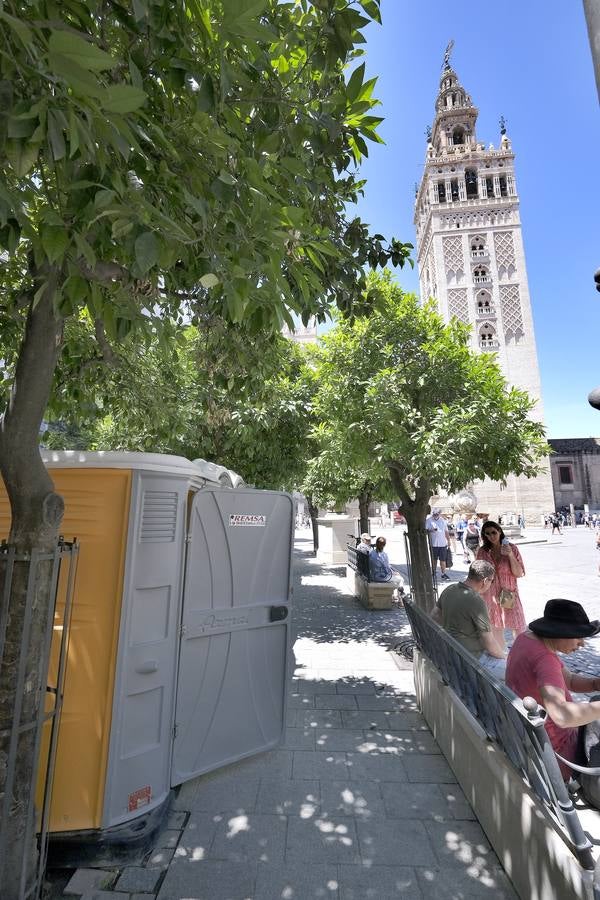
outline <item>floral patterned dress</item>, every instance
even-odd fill
[[[505,556],[496,559],[489,550],[480,547],[475,558],[489,562],[494,566],[496,574],[494,582],[483,596],[488,610],[492,627],[501,627],[513,630],[518,633],[527,627],[518,589],[518,580],[511,571],[509,558]],[[515,601],[512,609],[504,609],[499,605],[497,598],[503,588],[513,591],[515,595]],[[515,545],[510,544],[514,557],[525,571],[520,551]]]

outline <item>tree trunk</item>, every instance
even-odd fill
[[[318,515],[318,506],[315,505],[313,501],[312,495],[306,495],[306,497],[311,523],[313,538],[313,545],[315,556],[319,548],[318,525],[317,521]]]
[[[30,727],[16,735],[15,728],[36,723],[40,705],[44,700],[47,672],[42,670],[42,652],[49,608],[52,562],[41,562],[36,580],[30,630],[26,633],[24,619],[29,563],[25,561],[16,564],[7,608],[0,609],[0,621],[6,615],[7,626],[0,668],[0,800],[8,851],[0,862],[0,894],[4,900],[18,900],[23,887],[29,887],[35,875],[36,851],[34,834],[27,840],[28,818],[31,814],[38,761],[35,757],[36,727]],[[38,441],[39,431],[48,400],[62,337],[62,320],[55,314],[53,303],[57,276],[51,273],[46,289],[35,308],[30,307],[10,398],[0,425],[0,470],[10,502],[12,519],[9,541],[20,555],[28,556],[34,546],[44,552],[55,551],[64,502],[53,490],[53,484],[41,459]],[[16,746],[16,767],[12,794],[7,796],[8,757],[12,740],[13,752]],[[20,666],[24,674],[22,697],[17,696],[17,674]],[[19,701],[22,705],[19,721],[12,721]],[[0,596],[5,596],[0,584]]]
[[[371,500],[371,493],[363,491],[358,496],[360,523],[360,533],[370,533],[368,511]]]
[[[405,517],[407,524],[411,571],[412,589],[417,606],[429,613],[433,608],[436,602],[429,546],[429,537],[425,527],[429,499],[431,495],[431,487],[426,483],[420,484],[416,489],[412,497],[409,493],[403,479],[397,468],[390,464],[390,477],[393,485],[402,502],[402,512]]]
[[[404,512],[407,521],[408,531],[408,538],[411,561],[412,587],[416,604],[427,612],[431,612],[436,602],[429,546],[429,537],[424,524],[426,512],[426,506],[422,514],[414,515],[412,509],[410,513]]]

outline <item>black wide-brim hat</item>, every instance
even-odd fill
[[[596,620],[590,621],[583,607],[579,603],[565,599],[559,598],[549,600],[546,604],[543,616],[529,623],[529,629],[538,636],[548,638],[583,638],[592,636],[600,632],[600,621]]]

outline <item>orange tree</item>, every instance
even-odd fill
[[[368,471],[375,461],[387,468],[395,496],[401,499],[408,528],[416,603],[429,610],[434,600],[425,521],[429,499],[440,487],[454,493],[473,480],[487,476],[500,481],[510,474],[535,475],[548,451],[543,426],[529,416],[535,404],[524,391],[508,387],[494,356],[476,353],[468,347],[469,328],[455,319],[446,324],[430,301],[422,306],[414,295],[404,293],[387,274],[370,276],[370,290],[380,298],[373,315],[340,322],[323,340],[323,349],[317,359],[316,378],[319,386],[312,404],[320,421],[320,442],[343,446],[343,458],[352,461],[352,469]]]

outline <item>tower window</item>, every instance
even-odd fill
[[[465,132],[463,126],[458,126],[454,128],[452,136],[452,143],[455,145],[460,145],[464,144],[465,140]]]
[[[505,176],[501,175],[499,178],[500,188],[500,194],[503,198],[507,196],[507,181]]]
[[[488,350],[497,348],[498,344],[494,327],[489,323],[485,322],[479,329],[479,345],[480,349]]]
[[[493,178],[491,177],[486,177],[487,194],[489,198],[494,196],[494,191]]]
[[[459,199],[458,180],[453,178],[451,181],[451,191],[452,201],[456,201]]]
[[[442,203],[446,202],[446,194],[445,183],[441,180],[438,184],[438,190],[439,202]]]
[[[465,180],[467,199],[478,197],[478,181],[477,172],[471,169],[465,170]]]

